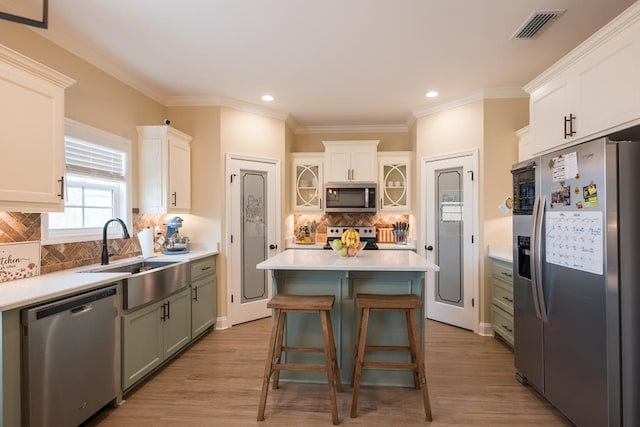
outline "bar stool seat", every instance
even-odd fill
[[[342,391],[342,387],[336,353],[335,343],[330,313],[336,298],[332,295],[301,295],[277,294],[267,303],[267,307],[274,310],[273,322],[264,374],[257,420],[263,421],[270,380],[273,374],[273,389],[279,389],[279,374],[281,370],[310,371],[322,371],[327,372],[333,425],[339,424],[337,404],[335,390]],[[323,335],[323,347],[306,347],[284,346],[283,341],[287,313],[316,313],[320,315]],[[325,353],[325,365],[282,363],[282,352],[321,353]]]
[[[416,309],[422,308],[422,300],[416,295],[409,294],[395,295],[369,294],[361,293],[356,295],[356,306],[361,309],[360,324],[358,331],[357,346],[355,356],[352,379],[353,394],[352,399],[351,418],[357,417],[357,407],[362,373],[362,369],[382,369],[386,368],[397,369],[409,369],[413,371],[414,387],[422,390],[423,403],[426,419],[432,422],[432,417],[426,379],[424,362],[416,318]],[[377,345],[366,345],[367,330],[369,318],[371,311],[396,311],[405,312],[407,326],[408,346]],[[403,351],[411,353],[411,362],[406,363],[392,362],[365,362],[365,354],[366,350],[377,351],[389,351],[394,352]]]

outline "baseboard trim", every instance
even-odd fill
[[[232,325],[229,322],[228,318],[225,316],[221,317],[217,317],[216,320],[215,329],[218,330],[222,330],[226,329],[231,328]]]
[[[478,334],[482,336],[493,336],[494,334],[493,330],[492,325],[491,323],[485,323],[481,322],[479,326],[479,330]]]

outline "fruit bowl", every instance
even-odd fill
[[[338,243],[331,243],[331,247],[333,251],[337,253],[341,257],[356,257],[361,250],[365,247],[367,242],[362,242],[357,246],[348,246],[344,245],[340,242],[340,238],[333,241]]]

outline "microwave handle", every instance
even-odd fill
[[[369,201],[369,189],[367,188],[364,189],[365,195],[365,207],[369,207],[370,206]]]

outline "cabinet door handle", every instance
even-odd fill
[[[501,274],[507,277],[512,278],[512,274],[504,272],[501,272]]]
[[[61,200],[64,200],[64,176],[60,176],[62,177],[58,180],[57,180],[60,184],[60,193],[58,194],[58,198],[59,196]]]
[[[577,133],[574,129],[574,124],[576,117],[571,113],[570,112],[569,116],[564,116],[564,138],[566,139],[575,135]]]
[[[166,321],[167,317],[167,303],[163,303],[162,306],[163,312],[161,318],[162,321]]]
[[[514,332],[513,331],[513,329],[508,327],[508,326],[505,325],[501,325],[502,327],[510,333]]]
[[[198,287],[194,287],[194,289],[193,287],[194,295],[193,299],[194,301],[198,301]]]
[[[170,301],[167,301],[166,306],[167,304],[167,319],[170,319]]]
[[[178,193],[174,192],[172,194],[172,205],[173,207],[177,206],[177,194]]]
[[[513,299],[511,299],[505,296],[502,297],[502,298],[510,303],[513,303]]]
[[[576,117],[571,112],[569,116],[570,124],[570,136],[574,136],[576,133],[576,131],[574,129],[574,125]]]
[[[208,266],[201,269],[202,272],[203,270],[203,272],[208,270],[212,268],[211,266]]]

